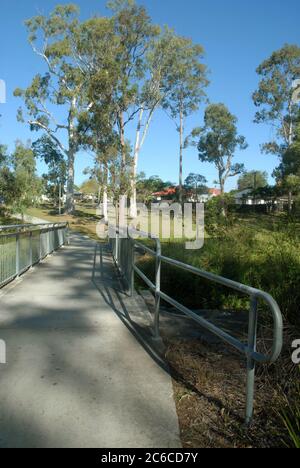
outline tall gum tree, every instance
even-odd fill
[[[110,6],[113,11],[114,30],[118,41],[116,52],[116,63],[118,67],[118,77],[114,91],[113,101],[115,110],[117,132],[118,130],[121,153],[121,166],[120,170],[121,188],[124,197],[131,193],[131,210],[135,211],[136,200],[135,182],[137,167],[138,155],[147,133],[156,105],[145,84],[147,77],[147,54],[154,38],[159,34],[160,29],[153,24],[144,7],[138,6],[131,0],[110,2]],[[126,131],[130,123],[133,126],[136,121],[136,136],[131,164],[132,168],[132,182],[128,188],[127,181],[127,172],[128,150]],[[145,118],[145,131],[141,129]],[[136,214],[132,211],[131,216]]]
[[[274,138],[270,141],[264,144],[262,148],[265,152],[277,155],[282,163],[285,154],[293,144],[295,137],[295,130],[299,115],[300,75],[300,46],[287,44],[280,49],[276,51],[257,68],[257,73],[260,78],[258,88],[253,95],[253,99],[255,106],[259,109],[256,113],[255,118],[255,123],[263,123],[271,125],[274,130]],[[291,211],[292,203],[292,194],[289,190],[289,208]],[[283,179],[286,174],[282,174]]]
[[[30,43],[34,52],[44,63],[46,67],[44,74],[37,74],[33,79],[30,86],[26,89],[16,89],[14,95],[24,99],[25,108],[19,108],[18,119],[23,122],[26,120],[32,131],[41,131],[53,141],[65,155],[67,160],[67,177],[66,212],[71,214],[74,210],[74,167],[75,157],[79,147],[77,128],[81,113],[92,104],[87,102],[84,94],[85,80],[84,71],[81,66],[77,48],[79,30],[78,9],[74,4],[56,7],[48,17],[42,16],[36,16],[26,22]]]
[[[172,68],[166,79],[167,83],[168,91],[162,103],[164,109],[169,112],[172,119],[176,122],[176,126],[179,134],[179,199],[182,204],[183,197],[183,152],[186,146],[186,142],[184,137],[185,129],[185,122],[187,117],[199,109],[201,102],[206,100],[205,88],[209,83],[207,79],[207,71],[206,66],[202,63],[204,52],[203,47],[193,43],[190,39],[183,37],[174,35],[172,42],[172,48],[170,56],[168,58],[169,64]]]
[[[205,72],[204,66],[196,63],[196,62],[203,50],[196,46],[192,46],[191,42],[175,34],[173,30],[165,27],[159,36],[152,41],[146,56],[147,77],[144,84],[141,96],[141,107],[137,124],[133,160],[133,167],[131,185],[131,209],[130,213],[132,217],[136,217],[136,184],[139,155],[145,141],[152,120],[156,110],[160,107],[171,108],[172,116],[176,118],[176,111],[174,106],[174,99],[178,90],[178,86],[179,70],[184,70],[186,81],[185,85],[190,87],[190,100],[194,100],[195,111],[203,96],[202,86],[207,84],[204,78]],[[192,110],[187,98],[182,100],[182,111],[180,115],[181,129],[180,135],[183,142],[183,118]],[[180,177],[182,186],[182,157],[183,145],[181,145],[181,166]],[[179,54],[178,51],[185,46],[185,52]],[[181,74],[181,81],[185,79]]]

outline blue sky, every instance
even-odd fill
[[[245,163],[247,169],[266,170],[270,175],[277,163],[276,157],[261,154],[259,145],[272,137],[271,127],[253,124],[253,118],[255,111],[251,98],[252,92],[256,89],[258,78],[255,72],[256,67],[275,50],[279,48],[285,43],[293,43],[300,44],[300,0],[138,0],[139,4],[146,6],[155,23],[162,25],[167,24],[179,34],[187,36],[204,46],[206,53],[205,62],[210,70],[208,96],[212,102],[224,102],[239,119],[239,132],[246,136],[249,146],[247,150],[236,154],[236,161]],[[69,1],[43,0],[0,0],[0,79],[5,79],[7,86],[7,104],[0,104],[0,142],[7,144],[12,148],[16,139],[35,139],[37,135],[30,132],[26,126],[16,122],[16,112],[21,102],[12,96],[14,88],[27,86],[35,73],[43,71],[43,65],[33,53],[27,42],[26,31],[23,24],[24,19],[42,13],[46,14],[58,3],[70,3]],[[163,112],[157,112],[141,155],[139,170],[145,171],[148,176],[155,175],[176,182],[178,178],[178,134],[172,121]],[[204,174],[212,185],[217,176],[213,166],[199,163],[196,148],[191,148],[184,153],[184,175],[193,172]],[[83,19],[95,14],[107,14],[104,0],[79,0],[75,2],[80,6]],[[76,169],[76,183],[80,184],[86,177],[81,173],[85,167],[93,165],[92,156],[82,153],[77,156]],[[203,122],[203,105],[198,113],[189,118],[187,124],[187,131]],[[236,180],[232,179],[227,185],[227,189],[235,188]],[[45,170],[40,162],[37,167],[40,174]]]

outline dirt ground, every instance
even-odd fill
[[[277,388],[271,374],[275,369],[259,366],[257,370],[254,420],[250,427],[246,427],[244,422],[246,393],[246,358],[236,350],[204,330],[192,321],[162,307],[160,330],[166,348],[165,354],[173,379],[174,394],[180,426],[182,443],[185,448],[261,448],[280,447],[284,446],[282,429],[278,425],[278,416],[276,412],[276,401],[279,397]],[[230,329],[233,335],[242,340],[246,340],[247,320],[247,313],[232,314],[208,311],[205,318],[210,317],[212,322],[226,329]],[[150,295],[146,293],[144,297],[150,311],[154,305]],[[264,345],[269,337],[263,339]]]

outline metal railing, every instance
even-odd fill
[[[281,311],[277,303],[268,293],[205,271],[164,256],[162,254],[160,241],[147,234],[129,228],[128,235],[122,235],[119,230],[114,237],[109,239],[110,245],[114,259],[121,274],[128,286],[131,295],[134,290],[135,273],[142,279],[155,296],[154,331],[154,336],[158,338],[160,334],[159,330],[160,314],[160,301],[163,300],[230,345],[246,356],[247,363],[246,408],[246,424],[250,423],[253,417],[254,394],[255,384],[255,369],[256,363],[274,363],[278,358],[282,350],[283,334],[283,323]],[[247,345],[181,304],[177,301],[161,291],[161,268],[163,263],[194,274],[202,278],[234,290],[250,297],[250,302]],[[270,354],[263,354],[257,351],[258,300],[264,301],[269,307],[273,320],[273,342]],[[156,261],[155,270],[155,284],[136,266],[136,248],[154,257]],[[133,237],[133,235],[154,240],[156,244],[155,251]]]
[[[33,266],[68,242],[68,223],[46,223],[44,224],[30,224],[16,225],[0,226],[0,288],[12,281]]]

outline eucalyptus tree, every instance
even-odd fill
[[[133,168],[133,181],[136,177],[137,157],[143,141],[148,128],[156,105],[152,90],[144,84],[147,77],[147,53],[154,39],[159,33],[160,29],[153,24],[144,7],[138,5],[132,0],[118,1],[117,0],[109,4],[114,13],[113,19],[115,35],[117,39],[116,62],[118,68],[117,79],[114,89],[113,101],[115,110],[117,131],[118,130],[121,152],[121,166],[120,171],[121,191],[128,194],[128,190],[126,178],[127,174],[128,148],[126,133],[126,129],[137,120],[136,129],[136,139],[132,164]],[[144,111],[149,108],[149,115],[146,121],[144,133],[141,137],[141,128],[143,124]],[[135,186],[130,187],[135,193]]]
[[[81,66],[77,46],[79,35],[80,25],[78,17],[78,8],[74,5],[58,5],[48,17],[39,15],[25,21],[29,36],[29,41],[33,50],[44,63],[46,69],[44,73],[35,75],[28,89],[15,89],[15,95],[24,99],[25,109],[19,108],[18,117],[20,121],[27,121],[32,131],[41,131],[51,139],[65,155],[67,160],[67,180],[66,211],[71,214],[74,209],[74,161],[79,148],[79,144],[77,128],[81,113],[91,107],[91,103],[87,103],[85,93],[85,73]]]
[[[65,155],[62,152],[59,147],[49,136],[45,134],[31,145],[32,147],[35,158],[45,162],[48,168],[48,172],[43,176],[47,193],[57,206],[61,201],[61,197],[65,189],[65,185],[67,181],[67,167]]]
[[[89,172],[99,182],[98,196],[99,206],[102,200],[103,216],[107,219],[109,169],[110,164],[115,161],[120,148],[119,139],[116,130],[117,115],[115,99],[115,91],[119,82],[120,68],[118,61],[119,40],[115,33],[114,18],[95,17],[81,24],[79,39],[77,45],[80,58],[80,66],[84,70],[87,84],[86,89],[87,102],[94,103],[81,116],[78,128],[80,146],[86,150],[91,150],[94,155],[94,167],[90,168]]]
[[[186,146],[186,142],[184,137],[185,125],[185,121],[188,116],[199,109],[201,102],[205,101],[206,97],[205,88],[208,84],[206,66],[202,63],[204,52],[203,47],[193,43],[190,39],[183,37],[174,35],[172,39],[170,54],[167,58],[167,66],[171,66],[171,71],[166,77],[167,85],[169,90],[163,100],[163,108],[170,113],[171,117],[175,120],[177,129],[179,133],[179,198],[181,203],[183,196],[183,151]]]
[[[141,129],[145,115],[149,107],[153,108],[153,94],[145,84],[147,72],[147,61],[146,56],[152,40],[158,32],[158,28],[153,25],[144,8],[136,5],[133,0],[111,1],[109,5],[113,12],[112,18],[92,18],[81,26],[80,35],[80,62],[89,80],[88,93],[93,104],[86,118],[90,127],[88,132],[91,145],[94,151],[93,139],[100,144],[102,154],[108,154],[105,150],[105,139],[118,134],[118,148],[114,148],[122,158],[114,168],[114,179],[118,181],[122,195],[126,196],[130,194],[131,189],[135,187],[134,182],[129,183],[128,166],[134,171],[135,163],[139,150],[145,138],[153,113],[149,110],[150,116],[146,124],[147,130],[143,133],[142,142],[140,141]],[[133,157],[128,154],[129,147],[126,131],[136,125],[136,142]],[[98,148],[96,156],[97,160],[101,159]],[[100,135],[99,128],[104,129],[104,134]],[[107,164],[104,164],[104,172],[107,173]],[[112,149],[111,140],[107,147]],[[120,172],[117,176],[116,172],[117,166]],[[116,151],[111,154],[116,158]],[[131,180],[136,179],[133,173]],[[84,135],[83,140],[87,141]]]
[[[296,45],[290,45],[288,44],[276,51],[257,68],[257,72],[261,79],[259,83],[258,88],[253,95],[253,99],[255,106],[259,108],[255,116],[255,122],[270,124],[274,130],[274,138],[263,145],[263,150],[267,153],[275,154],[280,157],[281,163],[285,154],[294,142],[296,125],[299,116],[300,90],[300,47]],[[289,194],[290,199],[289,204],[290,210],[292,204],[291,191]]]
[[[183,118],[191,112],[191,100],[195,103],[193,109],[196,110],[203,96],[202,86],[208,82],[204,79],[205,71],[205,67],[197,62],[204,49],[192,45],[190,41],[175,34],[173,30],[165,27],[159,35],[155,37],[151,43],[146,56],[147,77],[144,83],[141,95],[141,106],[137,123],[133,160],[133,169],[131,189],[131,216],[136,217],[136,181],[138,161],[140,151],[144,143],[152,120],[155,112],[160,106],[166,109],[171,109],[172,117],[176,119],[179,113],[182,125],[179,125],[181,132],[181,138],[183,141]],[[180,177],[182,185],[182,147],[181,150],[181,173]],[[189,98],[186,94],[189,87]]]
[[[238,163],[234,164],[233,159],[236,149],[244,150],[248,147],[244,136],[238,135],[237,126],[237,117],[233,116],[224,104],[211,104],[205,109],[204,122],[204,127],[197,130],[200,135],[200,140],[198,144],[199,157],[200,161],[205,162],[213,163],[218,171],[218,176],[221,193],[224,196],[226,181],[230,178],[240,174],[244,171],[244,165]]]

